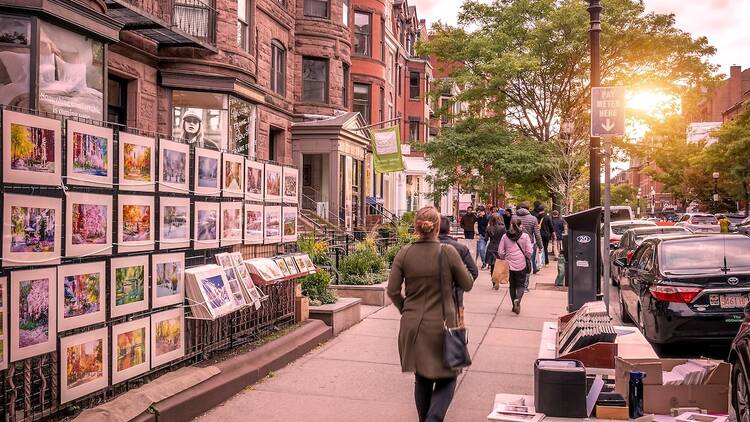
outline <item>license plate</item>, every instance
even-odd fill
[[[750,298],[745,295],[722,295],[720,299],[720,306],[722,309],[733,308],[743,308],[750,302]]]

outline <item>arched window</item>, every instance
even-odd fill
[[[272,91],[280,95],[285,95],[285,86],[286,80],[285,76],[286,70],[286,50],[281,42],[275,39],[271,42],[271,87]]]

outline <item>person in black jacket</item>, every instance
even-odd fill
[[[549,252],[548,252],[550,240],[553,238],[554,232],[554,228],[552,224],[552,220],[550,216],[543,209],[539,214],[540,224],[540,232],[542,239],[543,248],[542,252],[544,257],[544,261],[545,265],[549,265]]]
[[[491,215],[489,224],[487,230],[488,242],[486,259],[490,270],[491,275],[494,271],[495,263],[497,258],[497,254],[502,237],[505,235],[506,231],[501,215],[495,213]],[[493,287],[497,288],[498,286],[493,283]]]
[[[441,219],[439,233],[439,239],[440,243],[450,245],[456,249],[464,264],[474,280],[476,280],[479,274],[479,271],[468,247],[460,243],[449,235],[450,231],[450,221],[446,216],[441,216]],[[463,295],[464,291],[459,287],[455,287],[454,294],[456,298],[456,305],[457,305],[459,321],[461,326],[463,325]]]
[[[551,223],[553,228],[554,240],[556,244],[556,249],[559,254],[562,250],[562,244],[563,236],[565,228],[565,221],[560,215],[559,211],[555,210],[552,212],[552,216]]]
[[[479,236],[477,243],[477,254],[481,260],[482,264],[482,269],[486,268],[486,263],[487,237],[486,232],[489,221],[489,215],[485,213],[485,208],[481,206],[477,208],[477,229]]]

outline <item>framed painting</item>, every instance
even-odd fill
[[[220,243],[219,235],[220,211],[220,203],[216,202],[196,202],[194,206],[194,234],[193,249],[207,249],[219,247]]]
[[[149,251],[154,249],[155,242],[154,215],[154,196],[126,195],[118,195],[118,202],[118,253],[123,253],[141,251]]]
[[[66,238],[65,257],[81,257],[99,255],[112,255],[112,249],[112,196],[82,193],[78,192],[68,192],[66,196]]]
[[[191,303],[194,307],[201,308],[197,313],[209,316],[214,319],[227,314],[235,310],[235,303],[234,296],[223,268],[217,265],[207,265],[189,269],[185,272],[195,279],[193,281],[197,287],[200,296],[194,298]]]
[[[2,265],[6,267],[33,265],[59,264],[62,249],[61,245],[62,215],[62,199],[40,196],[21,195],[5,193],[3,197],[3,258]]]
[[[3,112],[3,183],[11,183],[54,186],[61,186],[62,182],[61,131],[61,121],[13,111],[6,109]]]
[[[146,317],[115,325],[112,328],[112,384],[114,385],[135,377],[146,372],[150,369],[150,360],[151,356],[150,349],[150,317]]]
[[[176,193],[189,194],[189,168],[190,148],[188,144],[175,142],[163,139],[159,140],[159,154],[160,158],[159,175],[159,192],[172,192]]]
[[[289,256],[284,256],[284,260],[289,270],[291,275],[295,275],[299,273],[301,271],[300,270],[297,266],[295,261],[293,257]]]
[[[185,335],[184,318],[184,308],[177,308],[151,315],[151,367],[154,368],[180,358],[184,356],[184,339]]]
[[[277,257],[279,258],[274,258],[273,261],[279,268],[284,277],[288,277],[292,275],[291,271],[287,265],[285,260],[281,257]]]
[[[262,244],[264,235],[264,209],[263,205],[245,203],[244,240],[244,244],[248,245],[255,244]]]
[[[286,243],[287,242],[296,242],[298,237],[297,229],[298,207],[283,207],[283,228],[282,241]]]
[[[183,303],[185,295],[185,253],[171,253],[169,254],[156,254],[152,255],[152,286],[151,290],[152,294],[152,308],[160,307]]]
[[[264,198],[263,193],[263,187],[264,181],[263,177],[264,171],[264,164],[253,160],[247,159],[245,162],[245,199],[252,201],[262,202]]]
[[[109,385],[109,345],[108,328],[99,329],[79,334],[60,338],[60,360],[61,364],[60,399],[61,404],[66,403],[105,388]]]
[[[56,347],[57,320],[56,301],[57,267],[48,267],[37,269],[11,272],[10,301],[10,323],[13,334],[10,338],[10,357],[12,362],[55,351]]]
[[[218,196],[221,192],[220,176],[221,153],[217,151],[203,148],[195,148],[195,152],[194,157],[195,161],[194,166],[194,194],[202,196]]]
[[[264,171],[264,179],[265,201],[270,202],[282,202],[282,191],[281,187],[282,181],[282,167],[277,165],[270,164],[266,164]]]
[[[191,225],[190,202],[190,198],[164,197],[159,197],[159,203],[160,211],[159,216],[160,230],[159,249],[163,250],[190,247],[190,229]]]
[[[299,195],[299,169],[288,167],[283,167],[283,203],[297,204]]]
[[[0,277],[0,370],[6,369],[8,365],[8,350],[7,335],[8,331],[7,320],[7,305],[8,301],[7,292],[8,292],[7,277]]]
[[[106,283],[106,261],[94,262],[59,266],[57,273],[57,328],[59,332],[104,322],[106,318],[105,311]]]
[[[150,192],[154,192],[156,179],[155,176],[155,139],[123,132],[119,132],[119,190]]]
[[[68,119],[66,123],[67,143],[67,173],[65,179],[66,183],[70,185],[101,187],[112,188],[113,180],[113,130],[110,128],[92,125]]]
[[[110,317],[117,317],[149,309],[148,298],[146,295],[149,277],[149,255],[115,258],[111,259],[110,264],[110,269],[111,273],[110,280]]]
[[[244,189],[244,165],[245,159],[243,156],[239,155],[224,153],[222,156],[222,178],[223,182],[222,187],[222,195],[225,197],[230,197],[241,198],[245,196]]]
[[[279,243],[282,241],[281,216],[281,206],[269,206],[264,208],[264,244],[270,244]]]
[[[222,247],[227,246],[234,245],[242,243],[243,237],[243,202],[221,202],[221,231],[220,242]]]

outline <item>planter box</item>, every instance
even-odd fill
[[[355,298],[339,298],[336,303],[327,305],[309,307],[309,315],[311,319],[321,320],[327,325],[333,328],[333,334],[334,336],[360,322],[361,318],[360,313],[360,309],[361,299]]]
[[[309,299],[306,297],[295,297],[295,322],[299,322],[306,321],[309,317]]]
[[[335,291],[338,297],[347,298],[357,298],[362,299],[362,305],[377,306],[384,307],[391,304],[390,298],[387,295],[386,290],[387,282],[374,285],[330,285],[330,288]]]

